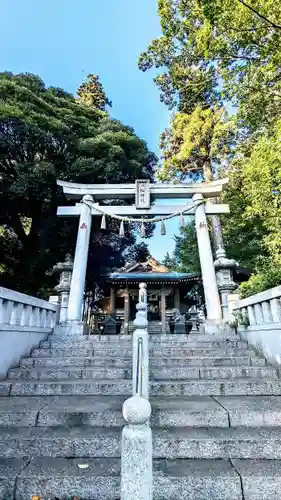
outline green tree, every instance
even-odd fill
[[[168,267],[169,270],[174,271],[188,273],[200,273],[201,269],[198,250],[196,231],[194,223],[190,223],[181,228],[180,235],[174,237],[175,241],[175,248],[172,254],[166,253],[165,258],[164,256],[163,264]]]
[[[158,0],[158,10],[163,34],[157,39],[152,41],[146,52],[142,53],[139,59],[139,66],[144,71],[152,67],[161,69],[155,80],[161,92],[161,99],[172,107],[176,104],[180,111],[189,112],[200,103],[212,105],[218,100],[225,99],[231,100],[238,109],[238,114],[242,124],[250,130],[257,130],[272,123],[280,114],[280,102],[281,82],[280,78],[281,56],[281,8],[279,3],[272,0],[252,0],[248,2],[240,0]]]
[[[67,203],[56,184],[56,179],[72,180],[91,183],[132,182],[136,177],[152,179],[156,158],[148,149],[145,143],[137,137],[132,129],[109,117],[105,112],[87,105],[62,89],[50,87],[46,88],[43,81],[35,75],[2,73],[0,77],[0,194],[1,198],[0,221],[0,255],[2,270],[1,280],[3,285],[33,294],[38,293],[42,288],[49,289],[54,285],[54,278],[50,273],[52,266],[68,252],[74,249],[77,231],[77,220],[56,217],[56,206]],[[93,286],[93,279],[100,276],[99,269],[106,269],[122,263],[122,253],[125,247],[135,243],[135,235],[131,227],[127,227],[125,240],[119,240],[117,222],[112,221],[106,233],[99,230],[100,221],[96,219],[94,225],[89,262],[89,286]]]
[[[98,75],[89,74],[86,81],[81,84],[77,91],[77,94],[82,102],[86,105],[100,110],[105,111],[107,106],[111,108],[112,104],[107,97],[100,81]]]
[[[164,257],[163,262],[162,260],[163,265],[167,267],[169,271],[176,271],[177,269],[177,264],[175,258],[172,256],[167,252]]]
[[[272,282],[272,276],[276,277],[275,269],[279,266],[280,244],[278,206],[280,198],[278,185],[279,171],[278,151],[281,84],[280,74],[281,60],[281,5],[271,0],[173,0],[158,0],[158,10],[163,35],[151,42],[146,52],[140,55],[139,66],[144,71],[155,67],[158,71],[155,81],[161,91],[161,98],[169,107],[177,110],[169,129],[162,138],[163,164],[158,174],[164,180],[169,177],[177,179],[192,175],[202,180],[202,171],[198,166],[198,149],[200,154],[200,165],[208,149],[210,164],[209,173],[227,167],[230,179],[225,198],[230,203],[231,213],[224,221],[225,242],[230,256],[234,257],[260,276],[256,281],[263,284]],[[224,106],[231,106],[236,116],[218,143],[218,149],[212,147],[214,129],[208,127],[208,120],[193,119],[199,109],[201,117]],[[205,148],[205,135],[207,131],[209,149]],[[273,272],[269,272],[266,280],[268,266],[273,266]]]
[[[182,272],[191,273],[200,273],[201,269],[199,257],[197,239],[195,225],[194,223],[189,223],[181,229],[180,236],[176,236],[175,239],[176,244],[175,246],[174,257],[178,265],[178,271]]]
[[[241,285],[241,292],[244,297],[281,283],[281,169],[281,125],[279,121],[275,128],[261,136],[258,141],[254,144],[244,146],[244,151],[240,149],[240,153],[233,164],[229,174],[229,185],[225,194],[225,198],[229,201],[232,216],[224,221],[224,229],[226,242],[233,256],[243,264],[247,266],[252,270],[253,274],[248,283]]]
[[[227,117],[224,108],[220,107],[204,108],[196,106],[192,112],[188,114],[186,113],[176,112],[173,117],[169,128],[162,133],[160,140],[160,146],[163,152],[163,162],[157,173],[159,179],[163,181],[174,179],[183,180],[187,178],[194,180],[203,180],[206,182],[212,181],[216,175],[219,166],[224,165],[228,162],[232,151],[231,144],[234,138],[234,127],[232,122]]]

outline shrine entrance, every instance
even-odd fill
[[[214,323],[220,323],[222,319],[222,311],[207,221],[207,215],[216,215],[230,213],[228,204],[211,203],[210,199],[218,199],[227,180],[221,180],[208,183],[196,184],[181,183],[176,185],[172,184],[151,184],[146,180],[138,180],[133,184],[102,185],[78,184],[61,181],[56,181],[61,188],[68,199],[77,200],[75,206],[58,207],[58,216],[79,216],[79,222],[77,240],[66,321],[68,330],[74,325],[77,332],[77,324],[82,322],[82,313],[92,216],[101,216],[101,228],[106,229],[106,218],[112,218],[120,221],[120,237],[124,237],[124,224],[133,222],[140,225],[141,235],[145,238],[145,224],[152,222],[161,224],[161,234],[165,235],[165,220],[178,217],[181,225],[185,225],[185,217],[194,215],[204,291],[207,315],[207,320]],[[154,200],[161,199],[185,199],[185,205],[153,205]],[[103,205],[103,201],[115,199],[131,201],[131,205]],[[151,302],[150,316],[159,315],[159,302],[156,297]],[[161,288],[161,298],[160,315],[162,319],[166,308],[166,295]],[[125,293],[126,311],[129,311],[130,303],[130,296],[126,288]],[[128,314],[124,322],[128,322]]]

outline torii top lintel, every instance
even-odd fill
[[[145,180],[137,180],[135,184],[131,183],[117,184],[84,184],[74,183],[57,180],[57,184],[63,188],[63,191],[67,198],[80,201],[84,195],[92,195],[95,201],[110,199],[131,199],[136,197],[136,206],[138,203],[138,197],[143,189],[144,198],[147,197],[146,201],[148,208],[150,201],[150,195],[152,199],[163,198],[181,198],[185,199],[190,198],[195,194],[202,194],[204,198],[214,198],[219,197],[225,184],[229,181],[227,178],[206,183],[181,183],[177,184],[165,183],[151,184]]]

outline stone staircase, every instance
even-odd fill
[[[154,460],[154,500],[276,500],[281,498],[281,383],[278,370],[268,364],[234,334],[223,338],[199,334],[162,336],[154,333],[150,340],[150,399],[152,406],[151,424],[153,436]],[[87,500],[117,500],[120,496],[120,446],[121,430],[124,423],[121,410],[123,401],[131,395],[131,336],[112,337],[85,337],[61,340],[52,337],[33,350],[29,358],[22,359],[19,368],[10,370],[8,379],[0,383],[0,499],[30,500],[34,494],[46,500],[77,498]]]

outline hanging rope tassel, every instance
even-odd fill
[[[141,226],[141,238],[146,238],[146,231],[144,221],[142,221]]]
[[[180,218],[180,225],[179,223],[181,229],[182,228],[185,226],[185,222],[183,213],[181,213]]]
[[[125,221],[121,220],[119,232],[119,236],[123,238],[125,235],[124,226],[124,222]]]
[[[165,224],[162,220],[161,225],[161,235],[166,235],[166,229]]]
[[[106,230],[106,218],[105,213],[102,217],[101,223],[101,227],[99,227],[103,230]]]

